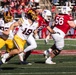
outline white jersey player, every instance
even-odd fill
[[[5,31],[6,32],[10,27],[12,23],[14,23],[15,22],[15,20],[13,20],[13,17],[10,15],[10,13],[8,12],[5,13],[6,15],[3,15],[4,16],[4,21],[2,20],[0,21],[0,50],[4,45],[7,45],[6,50],[7,50],[7,52],[9,52],[9,50],[13,48],[13,43],[12,40],[14,35],[13,35],[13,33],[10,33],[9,35],[5,35],[3,32]],[[9,19],[9,18],[11,18]],[[5,19],[6,18],[6,19]],[[4,22],[5,21],[5,22]],[[2,24],[1,24],[2,23]]]

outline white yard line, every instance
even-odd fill
[[[48,75],[55,74],[76,74],[76,72],[42,72],[40,73],[36,72],[34,73],[0,73],[0,75],[15,75],[13,74],[22,75],[27,75],[25,74],[32,75],[30,74],[35,75],[45,75],[50,74]]]

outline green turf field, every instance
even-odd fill
[[[68,56],[64,56],[60,55],[53,59],[53,61],[54,61],[58,64],[53,65],[49,65],[45,64],[45,60],[43,56],[43,55],[38,54],[36,55],[30,55],[30,56],[27,61],[32,63],[32,65],[23,65],[19,63],[19,61],[18,56],[17,56],[10,60],[7,64],[3,64],[0,68],[1,68],[0,73],[0,75],[76,75],[76,56],[75,55],[73,56],[74,55]],[[65,45],[64,50],[76,50],[76,40],[65,40]],[[50,42],[46,45],[45,45],[43,40],[37,40],[38,47],[37,50],[45,50],[49,48],[53,43],[53,42],[51,39]]]

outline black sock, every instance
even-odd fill
[[[10,56],[10,57],[6,59],[6,62],[10,60],[15,56],[17,55],[12,55],[14,56]]]
[[[26,52],[26,54],[24,56],[24,61],[26,61],[29,56],[30,55],[32,51],[30,51]]]

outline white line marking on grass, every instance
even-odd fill
[[[47,66],[47,67],[20,67],[21,68],[27,69],[28,68],[28,69],[52,69],[53,68],[52,65],[49,65],[50,67]],[[59,66],[59,68],[76,68],[76,66]],[[57,69],[58,68],[58,66],[57,67],[55,66],[55,69]],[[46,64],[45,64],[46,65]],[[56,65],[56,64],[55,65]]]
[[[45,75],[50,74],[48,75],[55,74],[62,74],[60,75],[65,74],[76,74],[76,72],[42,72],[40,73],[37,72],[33,73],[0,73],[0,75],[15,75],[13,74],[22,75],[27,75],[25,74],[30,75]]]
[[[74,44],[65,44],[65,46],[71,46],[76,47],[76,45]],[[46,45],[53,45],[55,43],[49,43]],[[40,44],[45,44],[43,43],[37,43]]]

